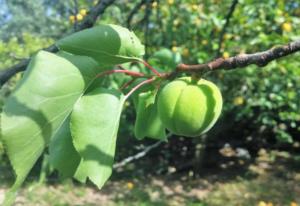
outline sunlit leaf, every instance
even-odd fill
[[[75,148],[79,153],[82,158],[81,162],[75,176],[75,178],[84,183],[88,177],[100,189],[110,176],[112,172],[112,168],[115,151],[117,134],[119,126],[119,121],[123,103],[123,96],[116,90],[111,90],[102,88],[98,88],[81,97],[81,99],[77,102],[71,115],[71,132]]]
[[[52,137],[58,130],[69,115],[75,103],[95,77],[98,67],[97,63],[90,58],[63,54],[64,58],[41,50],[32,60],[25,73],[23,78],[18,84],[16,89],[6,101],[1,118],[1,135],[4,145],[12,166],[16,174],[16,181],[8,194],[4,204],[9,205],[13,200],[16,192],[37,160]]]
[[[60,40],[56,44],[60,49],[74,54],[81,55],[89,56],[93,58],[97,61],[103,66],[109,66],[123,63],[133,61],[140,60],[140,58],[144,53],[144,47],[134,33],[123,27],[115,25],[103,25],[98,26],[75,33]]]

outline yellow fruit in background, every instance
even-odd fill
[[[78,14],[76,15],[77,21],[81,21],[83,18],[84,17],[80,14]]]
[[[87,10],[85,9],[81,9],[79,13],[83,16],[87,15]]]
[[[292,202],[291,201],[290,206],[297,206],[299,205],[295,202]]]
[[[208,43],[208,41],[207,40],[203,40],[201,41],[202,45],[207,45]]]
[[[130,190],[134,188],[134,184],[132,182],[128,182],[126,185],[129,190],[130,188]]]
[[[197,11],[199,7],[198,6],[197,4],[193,4],[191,8],[192,8],[193,11]]]
[[[188,49],[186,48],[184,48],[182,52],[182,56],[186,57],[190,56],[188,55],[190,54]]]
[[[193,21],[198,27],[201,23],[201,20],[198,18]]]
[[[230,54],[228,52],[224,52],[223,54],[223,58],[226,59],[230,57]]]
[[[289,32],[292,31],[292,27],[291,23],[286,22],[284,23],[283,23],[281,27],[283,31]]]
[[[233,101],[233,104],[237,106],[240,105],[242,105],[244,102],[244,98],[241,96],[237,97],[235,97]]]
[[[174,0],[168,0],[168,4],[170,5],[174,4]]]
[[[264,201],[260,201],[258,204],[258,206],[267,206],[267,205]]]
[[[152,8],[157,8],[157,2],[156,1],[152,3]]]
[[[222,97],[219,88],[212,82],[202,79],[194,81],[191,77],[182,77],[171,82],[165,85],[158,94],[157,107],[159,116],[164,126],[175,135],[180,135],[190,137],[197,137],[211,129],[221,114],[222,106]]]
[[[73,15],[69,16],[69,21],[73,23],[74,23],[75,19],[75,17],[76,16]]]
[[[230,39],[232,36],[231,34],[225,34],[223,38],[226,40]]]
[[[178,51],[178,47],[174,46],[173,46],[171,50],[174,52],[177,52]]]

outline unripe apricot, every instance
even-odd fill
[[[196,137],[208,131],[215,123],[220,115],[222,108],[222,96],[217,86],[212,82],[202,79],[195,82],[194,83],[190,77],[185,77],[174,80],[163,87],[159,94],[157,102],[158,112],[160,118],[165,127],[171,132],[177,135]]]

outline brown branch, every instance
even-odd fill
[[[11,77],[17,73],[25,70],[30,61],[30,57],[29,59],[25,59],[21,61],[17,64],[7,69],[0,72],[0,84],[1,86],[8,81]],[[51,52],[57,52],[58,50],[58,48],[54,45],[52,45],[48,47],[43,49],[44,50]]]
[[[102,14],[103,14],[107,7],[111,5],[115,0],[99,0],[97,4],[91,9],[89,13],[82,21],[77,27],[77,31],[84,30],[84,29],[92,27],[95,23],[98,17]],[[17,64],[7,69],[1,69],[0,76],[0,84],[1,86],[8,81],[11,77],[17,73],[25,70],[30,61],[30,57],[29,59],[25,59],[20,62]],[[42,49],[53,53],[58,51],[57,47],[54,44],[46,48]]]
[[[122,73],[129,76],[136,77],[143,77],[147,76],[142,73],[128,70],[117,69],[113,69],[115,70],[108,70],[100,73],[96,75],[96,78],[99,78],[104,76],[109,75],[116,73]]]
[[[144,18],[145,22],[144,40],[145,48],[145,53],[144,57],[147,61],[149,53],[149,51],[148,53],[149,43],[149,28],[150,18],[152,11],[151,6],[152,0],[147,0],[146,3],[146,9]]]
[[[93,27],[98,17],[102,15],[106,9],[108,7],[113,3],[114,3],[115,0],[99,0],[97,4],[89,11],[89,13],[83,20],[80,24],[77,31],[82,30],[84,29]]]
[[[131,29],[131,22],[134,16],[139,10],[146,2],[146,0],[142,0],[137,4],[135,6],[131,11],[128,16],[127,21],[127,25],[128,29]]]
[[[168,77],[173,77],[182,72],[186,73],[197,72],[205,73],[211,71],[222,69],[230,70],[238,68],[242,68],[252,64],[256,65],[260,67],[266,66],[269,62],[294,53],[300,51],[300,39],[282,46],[278,46],[265,51],[260,52],[251,54],[242,54],[232,57],[226,59],[222,58],[219,58],[204,64],[192,65],[180,64],[176,67],[176,71],[173,72],[165,75]]]
[[[114,169],[117,169],[123,167],[129,163],[133,161],[137,160],[143,157],[147,154],[152,150],[158,147],[166,141],[160,140],[153,144],[144,148],[143,150],[132,156],[130,156],[117,163],[116,162],[113,166]],[[167,136],[167,137],[171,137],[171,136],[170,132]]]
[[[231,4],[230,8],[225,18],[226,19],[219,36],[218,44],[218,48],[216,52],[216,57],[218,57],[219,56],[223,41],[224,37],[224,36],[226,32],[227,27],[229,26],[230,20],[233,14],[237,4],[238,4],[238,0],[233,0]]]
[[[153,76],[152,78],[150,78],[141,82],[132,88],[124,97],[125,100],[137,90],[141,87],[146,84],[148,84],[156,80],[155,79]]]
[[[75,21],[73,27],[74,25],[74,31],[77,31],[78,23],[77,14],[78,16],[78,0],[73,0],[74,4],[74,13]]]

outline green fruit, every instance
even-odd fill
[[[166,140],[165,128],[162,123],[158,115],[157,110],[157,106],[155,102],[155,98],[157,96],[151,91],[147,91],[149,92],[140,93],[138,97],[137,102],[136,108],[137,114],[134,131],[135,135],[137,139],[142,139],[146,137],[147,137],[155,139]]]
[[[222,110],[222,96],[217,86],[209,81],[202,79],[194,83],[190,77],[184,77],[173,81],[164,86],[159,94],[157,103],[159,116],[164,125],[168,130],[177,135],[196,137],[208,131],[216,122]]]

